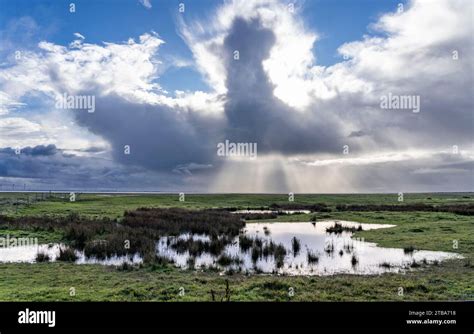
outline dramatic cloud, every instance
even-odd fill
[[[52,179],[40,169],[49,168],[64,186],[91,184],[100,178],[102,187],[152,188],[156,186],[198,189],[202,191],[309,191],[341,192],[358,191],[395,191],[472,190],[474,103],[472,2],[465,0],[414,0],[406,4],[403,11],[383,14],[371,26],[371,34],[340,46],[338,50],[343,60],[331,66],[320,66],[317,55],[318,32],[306,25],[300,14],[302,9],[277,0],[225,1],[204,19],[177,18],[179,33],[193,54],[194,64],[176,55],[161,56],[161,48],[166,41],[157,33],[151,31],[123,42],[95,44],[87,42],[87,37],[76,31],[74,41],[65,46],[43,40],[16,59],[8,57],[0,68],[0,141],[3,177]],[[195,67],[210,87],[209,91],[165,91],[160,83],[160,75],[172,68]],[[257,161],[216,156],[217,144],[226,141],[258,144]],[[55,108],[56,98],[65,95],[94,96],[95,106],[93,114],[81,109],[65,110]],[[381,99],[395,95],[420,100],[420,111],[381,107]],[[20,160],[10,150],[17,147],[26,149]],[[20,26],[36,27],[35,21],[24,19]],[[145,8],[151,8],[150,1],[139,1]],[[100,163],[96,153],[108,162]]]
[[[88,113],[82,110],[75,112],[78,122],[92,132],[99,134],[105,138],[111,143],[114,158],[121,163],[143,166],[153,170],[166,170],[171,172],[176,166],[189,163],[207,164],[214,159],[218,140],[218,132],[222,127],[221,120],[185,108],[172,108],[165,105],[152,105],[128,102],[116,96],[100,97],[96,102],[96,112]],[[126,145],[130,150],[130,154],[126,154]]]
[[[287,105],[273,95],[273,87],[262,65],[263,61],[268,58],[270,51],[275,43],[275,36],[272,31],[262,27],[261,23],[255,19],[248,21],[236,18],[223,45],[223,51],[227,76],[226,84],[227,90],[225,108],[227,123],[226,138],[234,142],[256,142],[260,155],[270,152],[289,153],[289,154],[337,150],[342,146],[337,124],[331,123],[331,117],[323,111],[309,111],[305,113],[301,113]],[[234,49],[240,53],[237,61],[233,56]]]
[[[184,180],[182,175],[174,174],[168,174],[150,171],[140,167],[119,165],[111,159],[107,154],[96,148],[85,152],[75,152],[71,154],[57,148],[53,145],[45,146],[26,147],[19,151],[15,148],[6,148],[0,149],[0,190],[24,190],[83,191],[97,190],[102,191],[156,191],[157,187],[161,191],[173,191],[177,185],[187,191],[196,191],[204,186],[201,180],[196,180],[188,174]],[[208,167],[192,165],[188,167],[190,171]],[[86,157],[78,153],[85,153]]]

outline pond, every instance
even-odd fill
[[[36,262],[37,253],[41,253],[47,255],[51,261],[56,261],[60,252],[60,248],[65,248],[64,244],[55,243],[55,244],[26,245],[15,247],[6,247],[0,248],[0,263],[11,262],[23,262],[32,263]],[[129,256],[115,256],[104,259],[98,259],[85,256],[83,251],[74,250],[77,258],[75,264],[92,264],[113,265],[117,266],[126,262],[130,264],[138,264],[142,262],[141,257],[137,254]]]
[[[457,253],[418,250],[410,251],[397,248],[388,248],[380,247],[373,243],[352,238],[353,232],[359,230],[366,230],[395,227],[394,225],[382,224],[364,224],[342,221],[324,221],[315,223],[306,222],[276,223],[247,223],[240,236],[227,241],[216,253],[211,246],[217,239],[212,240],[209,236],[184,234],[177,236],[162,237],[156,244],[156,255],[173,260],[176,266],[183,268],[214,268],[220,272],[229,271],[239,272],[296,275],[317,275],[356,274],[367,275],[405,271],[423,264],[433,264],[447,259],[462,258]],[[0,248],[0,262],[34,262],[39,251],[49,255],[52,262],[58,257],[60,244],[29,246],[10,248]],[[83,253],[76,250],[77,264],[97,263],[105,265],[119,265],[125,262],[133,264],[142,263],[139,255],[114,257],[103,260],[85,257]]]
[[[260,210],[250,209],[248,210],[239,210],[231,212],[231,213],[236,214],[284,214],[308,214],[312,212],[309,210]]]

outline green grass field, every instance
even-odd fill
[[[225,290],[225,281],[229,282],[231,301],[256,301],[381,300],[474,300],[474,217],[443,212],[340,212],[334,210],[328,213],[306,214],[282,216],[275,221],[307,221],[314,219],[335,219],[355,221],[363,223],[378,223],[395,224],[393,228],[358,232],[354,235],[382,246],[400,248],[412,246],[418,249],[445,251],[454,251],[463,255],[465,259],[445,261],[437,265],[424,266],[403,274],[387,274],[371,276],[340,275],[324,277],[298,277],[236,274],[223,276],[211,271],[202,272],[177,269],[169,265],[161,266],[147,266],[126,271],[99,265],[77,265],[65,263],[17,264],[0,264],[0,300],[5,301],[78,301],[82,300],[139,301],[211,301],[211,289],[218,295]],[[69,202],[67,198],[51,198],[32,203],[32,193],[28,204],[28,194],[14,194],[0,193],[0,211],[10,216],[31,215],[67,215],[73,212],[93,217],[120,217],[124,211],[144,207],[168,207],[207,208],[222,207],[255,208],[277,203],[288,203],[288,195],[187,195],[185,202],[179,202],[178,195],[80,195],[76,202]],[[324,203],[333,208],[339,204],[390,204],[423,203],[439,205],[456,203],[465,204],[474,202],[474,193],[447,194],[405,194],[403,203],[397,202],[398,194],[368,195],[295,195],[295,203],[305,204]],[[38,237],[41,242],[60,241],[62,236],[56,232],[1,230],[1,235]],[[75,288],[75,296],[70,295],[71,288]],[[454,240],[458,245],[457,249],[453,249]],[[292,297],[289,293],[290,289],[295,292]]]
[[[34,194],[20,193],[0,193],[0,212],[11,215],[65,215],[74,212],[90,216],[97,216],[120,217],[125,210],[131,210],[141,207],[179,207],[200,209],[205,208],[236,207],[243,209],[267,206],[274,203],[279,204],[288,204],[288,195],[232,194],[204,195],[189,194],[185,196],[185,201],[180,203],[178,194],[172,195],[111,195],[79,194],[75,202],[69,202],[69,195],[62,199],[56,194],[56,198],[47,199],[48,193],[44,194],[46,200],[27,205],[28,199],[32,202],[36,199]],[[331,206],[342,204],[399,204],[422,203],[437,205],[442,204],[462,204],[474,202],[474,193],[437,193],[435,194],[405,194],[403,203],[398,202],[398,194],[366,194],[318,195],[296,194],[294,203],[303,204],[325,203]],[[13,205],[18,201],[20,205]]]

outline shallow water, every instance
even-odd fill
[[[269,214],[273,213],[278,214],[276,213],[293,214],[308,214],[312,212],[309,210],[256,210],[250,209],[252,210],[239,210],[231,212],[231,213],[238,214]]]
[[[327,228],[333,226],[335,221],[313,223],[251,223],[246,225],[245,234],[250,237],[258,237],[267,242],[271,240],[277,244],[282,244],[287,250],[283,267],[277,269],[274,257],[260,258],[254,264],[250,251],[242,252],[239,247],[238,237],[233,244],[227,246],[224,252],[228,255],[238,257],[244,262],[240,265],[229,266],[236,270],[254,272],[256,268],[258,272],[294,275],[331,275],[344,273],[349,274],[378,274],[386,272],[397,272],[408,269],[414,261],[418,263],[425,261],[429,263],[460,257],[458,254],[453,253],[429,251],[415,251],[410,254],[405,254],[403,249],[378,247],[375,243],[371,243],[351,238],[352,232],[343,232],[339,234],[325,232]],[[157,249],[159,254],[173,259],[177,265],[184,268],[188,266],[189,253],[179,254],[167,245],[167,241],[164,237],[159,243]],[[203,267],[216,266],[217,257],[207,254],[195,257],[195,268]],[[395,225],[379,224],[362,224],[350,222],[338,222],[347,227],[361,227],[365,230],[393,227]],[[291,241],[294,236],[300,241],[301,247],[299,254],[293,254]],[[320,258],[317,263],[307,263],[308,251],[316,255]],[[195,236],[194,239],[209,240],[206,236]],[[358,262],[354,265],[352,260],[354,255]],[[186,239],[191,236],[183,235],[178,238]],[[334,248],[332,252],[325,251]]]
[[[225,247],[223,253],[241,260],[241,264],[222,267],[217,264],[218,256],[214,256],[209,253],[204,253],[194,258],[194,268],[217,267],[220,271],[231,270],[253,273],[258,272],[294,275],[374,274],[408,270],[413,262],[420,263],[424,262],[429,264],[434,262],[454,258],[462,258],[458,254],[452,253],[421,250],[406,254],[403,249],[395,248],[382,248],[373,243],[351,238],[352,232],[344,231],[340,233],[327,233],[326,229],[333,226],[337,222],[346,227],[360,227],[367,230],[393,227],[395,225],[379,224],[362,224],[353,222],[337,221],[325,221],[314,223],[307,222],[275,223],[248,223],[242,233],[251,238],[259,237],[265,244],[271,242],[283,245],[287,251],[282,267],[277,268],[274,256],[261,257],[256,261],[252,261],[251,250],[241,251],[239,244],[239,239],[235,238],[233,242]],[[51,261],[55,261],[59,253],[60,243],[50,245],[36,245],[18,247],[0,248],[0,262],[35,262],[37,253],[42,252],[49,255]],[[196,235],[184,234],[177,237],[163,237],[157,242],[156,249],[158,255],[173,259],[176,265],[183,268],[188,267],[189,252],[179,253],[170,246],[178,239],[189,239],[209,241],[209,237],[205,235]],[[78,257],[77,264],[88,264],[119,265],[125,262],[132,264],[141,264],[142,260],[139,255],[114,257],[103,260],[92,258],[86,258],[82,252],[76,251]],[[298,238],[300,245],[300,250],[296,255],[292,252],[292,238]],[[318,262],[308,263],[308,251],[317,256]]]
[[[0,248],[0,263],[11,262],[23,262],[32,263],[36,262],[36,257],[39,252],[49,256],[50,261],[56,261],[59,254],[60,248],[66,246],[62,244],[42,244],[40,245],[31,245],[15,247],[10,247]],[[130,264],[138,264],[142,262],[142,260],[138,254],[130,256],[115,256],[104,259],[98,259],[91,257],[86,257],[82,251],[75,251],[77,257],[76,264],[92,264],[115,265],[120,265],[126,262]]]

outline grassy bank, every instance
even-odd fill
[[[229,280],[230,301],[334,301],[395,300],[399,301],[420,300],[459,300],[474,299],[474,289],[472,285],[474,278],[474,268],[466,266],[466,261],[459,260],[403,274],[386,274],[378,276],[367,276],[344,275],[324,277],[275,277],[259,275],[248,277],[242,275],[220,276],[211,272],[206,273],[185,271],[170,267],[160,268],[146,268],[129,271],[120,271],[111,267],[96,265],[80,265],[56,263],[26,264],[1,264],[0,269],[3,274],[0,283],[0,300],[5,301],[175,301],[211,301],[211,289],[218,296],[225,294],[225,280]],[[295,293],[293,297],[288,296],[291,287]],[[70,295],[70,288],[75,288],[75,296]],[[184,296],[179,295],[180,287],[184,288]],[[403,288],[403,296],[399,295],[400,287]]]

